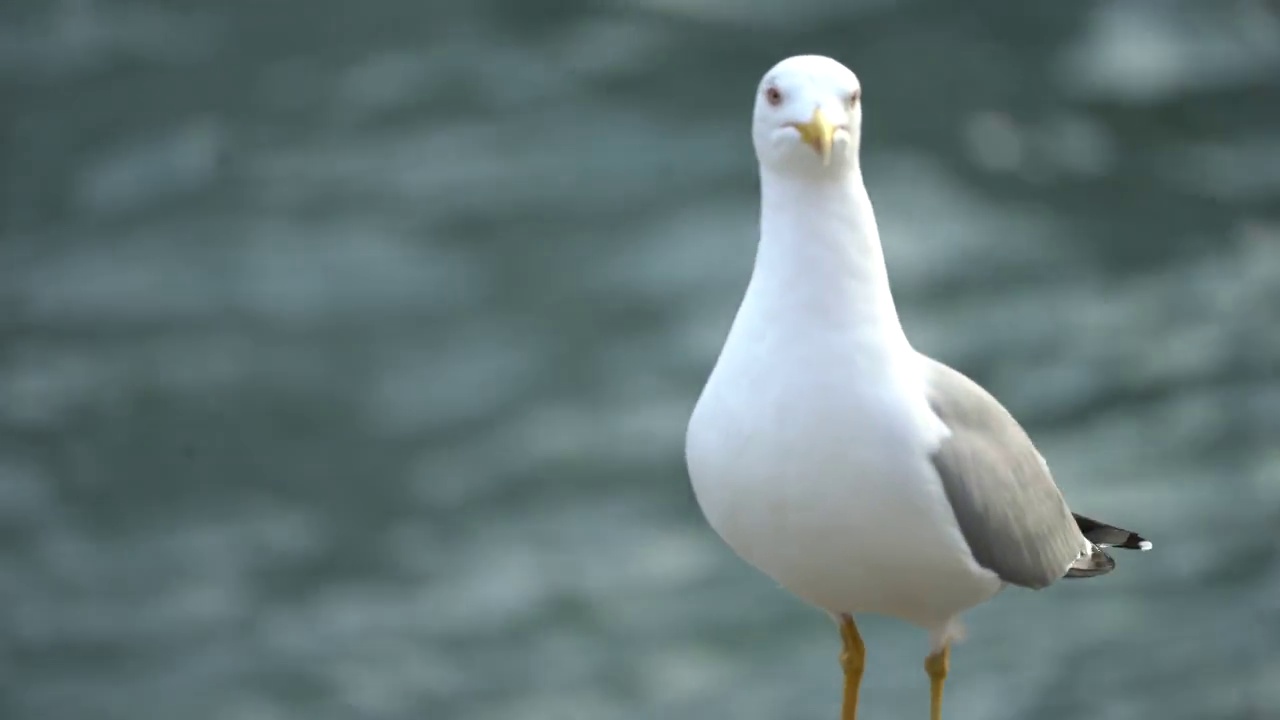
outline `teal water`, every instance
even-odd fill
[[[754,247],[755,179],[747,129],[752,93],[763,70],[793,52],[826,52],[854,67],[865,85],[866,169],[902,314],[915,345],[977,377],[1026,422],[1076,510],[1143,531],[1157,550],[1119,555],[1114,575],[1037,592],[1011,591],[971,614],[946,693],[948,719],[1273,720],[1280,702],[1280,16],[1268,2],[954,3],[937,0],[381,3],[13,0],[0,10],[0,94],[5,136],[0,182],[0,713],[14,720],[395,720],[834,719],[840,694],[833,626],[733,557],[698,515],[682,467],[683,426],[743,291]],[[866,619],[865,718],[927,717],[924,634],[890,621]]]

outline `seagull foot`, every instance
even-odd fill
[[[842,641],[842,651],[840,657],[840,662],[844,672],[844,690],[841,716],[841,720],[856,720],[859,689],[865,665],[865,646],[855,623],[851,615],[844,614],[839,617],[839,624]]]
[[[924,663],[925,669],[930,678],[931,692],[931,711],[930,716],[931,720],[941,720],[941,714],[943,691],[944,684],[949,670],[949,645],[927,657]]]

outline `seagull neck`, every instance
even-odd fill
[[[835,324],[871,335],[895,350],[909,347],[895,308],[874,214],[859,168],[837,179],[783,175],[761,168],[761,236],[750,286],[773,302],[790,306],[812,322]]]

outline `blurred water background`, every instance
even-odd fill
[[[840,683],[834,627],[734,558],[706,526],[693,503],[682,461],[683,426],[743,291],[754,251],[756,190],[748,127],[754,85],[772,62],[798,52],[830,53],[857,70],[866,88],[865,160],[903,318],[916,345],[975,376],[1025,420],[1077,510],[1144,531],[1157,551],[1119,554],[1120,570],[1102,580],[1008,593],[969,615],[970,639],[955,652],[946,716],[990,720],[1277,720],[1280,710],[1280,9],[1260,0],[1013,3],[1001,0],[522,0],[343,2],[332,0],[8,0],[0,10],[0,540],[0,714],[13,720],[572,720],[836,718]],[[925,635],[891,621],[864,620],[871,662],[862,699],[867,719],[926,717]]]

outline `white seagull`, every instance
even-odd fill
[[[931,719],[939,720],[950,645],[960,634],[959,615],[1012,585],[1039,589],[1061,578],[1099,576],[1115,566],[1103,547],[1151,548],[1139,535],[1071,513],[1033,442],[1006,409],[974,381],[911,347],[895,309],[874,214],[862,177],[859,154],[863,108],[860,82],[850,70],[830,57],[797,56],[779,62],[763,78],[756,93],[752,133],[761,187],[760,236],[753,273],[727,339],[689,421],[685,456],[695,496],[709,524],[737,554],[798,597],[830,614],[841,628],[844,680],[842,720],[854,720],[866,652],[853,615],[866,612],[896,617],[929,631],[932,648],[924,663],[931,684]]]

